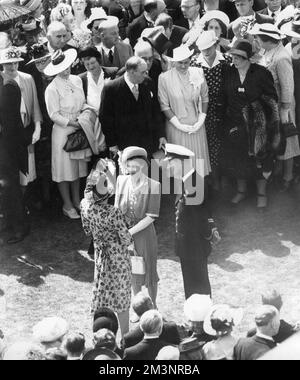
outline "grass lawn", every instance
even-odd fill
[[[250,198],[236,211],[231,210],[226,203],[230,195],[228,190],[215,204],[215,217],[223,239],[221,243],[211,256],[209,270],[215,303],[227,303],[245,308],[245,317],[238,329],[240,334],[244,334],[252,324],[255,307],[260,303],[260,295],[266,288],[276,288],[282,293],[284,301],[282,316],[293,323],[300,319],[300,188],[283,195],[272,191],[269,211],[262,215],[255,210],[255,198]],[[70,323],[72,330],[80,330],[90,338],[90,317],[89,312],[93,275],[93,263],[85,256],[90,241],[85,237],[79,221],[71,222],[61,216],[59,210],[54,210],[48,215],[34,215],[32,223],[32,234],[22,243],[15,246],[0,246],[0,287],[5,290],[7,301],[6,317],[0,316],[0,327],[10,342],[15,339],[30,337],[32,326],[45,316],[59,315],[66,318]],[[164,199],[160,218],[157,224],[160,249],[158,267],[160,277],[158,303],[159,308],[167,318],[184,323],[183,310],[184,298],[182,280],[179,262],[173,253],[174,227],[174,212],[172,203]],[[26,255],[31,260],[40,265],[52,267],[53,271],[46,267],[43,272],[27,266],[17,261],[17,255]]]

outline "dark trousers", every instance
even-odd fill
[[[208,273],[208,268],[207,257],[203,257],[200,255],[194,258],[190,258],[180,257],[181,266],[184,284],[185,298],[188,299],[191,295],[196,294],[207,294],[211,295],[211,288]]]
[[[3,185],[1,189],[1,196],[2,212],[3,212],[6,224],[14,230],[14,232],[19,232],[24,233],[27,227],[27,215],[26,215],[20,183],[20,179],[18,167],[11,162],[11,158],[5,148],[6,148],[4,143],[0,138],[0,150],[2,150],[0,156],[0,179],[3,180]]]

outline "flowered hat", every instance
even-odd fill
[[[2,50],[0,53],[0,64],[3,64],[12,63],[24,61],[23,57],[22,59],[21,56],[21,50],[14,46],[11,46],[7,48]]]

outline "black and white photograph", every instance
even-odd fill
[[[107,362],[95,365],[99,374],[126,377],[149,375],[200,375],[203,367],[200,361],[221,360],[239,361],[300,360],[300,0],[0,0],[0,361],[90,360]]]

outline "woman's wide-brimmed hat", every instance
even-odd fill
[[[232,55],[237,55],[249,60],[253,55],[253,49],[251,43],[246,40],[237,40],[233,45],[231,49],[227,52]]]
[[[279,41],[284,38],[284,36],[280,30],[274,25],[269,23],[266,23],[262,24],[255,24],[253,28],[249,31],[249,34],[254,35],[263,35],[271,37]]]
[[[55,52],[53,56],[51,57],[51,61],[47,67],[45,68],[44,73],[48,76],[54,76],[60,73],[69,68],[76,59],[77,57],[77,51],[74,49],[69,49],[65,51],[58,50],[60,51]]]
[[[300,39],[300,14],[298,13],[291,21],[291,19],[287,22],[282,21],[282,25],[280,28],[281,33],[285,35],[293,38]]]
[[[213,10],[206,12],[204,16],[201,18],[201,22],[204,24],[214,19],[219,20],[228,28],[230,24],[230,20],[226,13],[223,12],[218,10]]]
[[[20,3],[20,5],[25,7],[29,9],[32,13],[33,12],[38,9],[41,4],[42,4],[42,0],[21,0]]]
[[[205,50],[211,47],[217,43],[218,41],[218,39],[214,31],[215,30],[209,30],[207,31],[203,31],[196,43],[200,51]]]
[[[194,50],[190,50],[187,45],[182,45],[173,50],[173,58],[170,58],[171,61],[176,62],[180,62],[185,60],[189,58],[194,54]]]
[[[0,64],[4,64],[13,63],[24,61],[23,57],[22,59],[21,56],[21,50],[14,46],[11,46],[7,48],[2,50],[0,53]]]
[[[210,311],[206,316],[204,320],[204,326],[203,324],[204,331],[208,334],[212,336],[217,336],[217,330],[213,326],[214,322],[220,327],[220,331],[227,330],[231,328],[240,324],[242,320],[243,316],[243,309],[230,307],[229,305],[223,304],[217,304],[212,307]]]
[[[26,64],[28,65],[33,63],[37,63],[37,62],[46,58],[50,58],[51,56],[45,44],[35,44],[31,46],[31,50],[30,55],[31,53],[32,59]]]
[[[142,32],[142,39],[147,42],[149,42],[153,49],[157,51],[160,55],[164,54],[172,45],[172,44],[168,38],[164,35],[162,31],[163,27],[156,27],[154,28],[149,28],[145,30],[144,31],[144,35]]]

